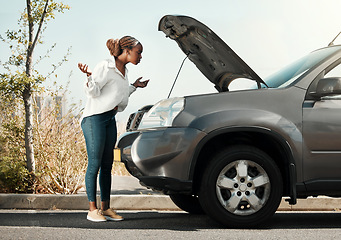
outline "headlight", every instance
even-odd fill
[[[154,105],[143,117],[138,129],[152,128],[157,127],[164,127],[171,126],[173,121],[178,114],[183,110],[184,104],[184,98],[180,97],[176,98],[174,98],[163,100]]]

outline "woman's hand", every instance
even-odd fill
[[[139,87],[142,88],[146,87],[149,81],[149,79],[141,82],[140,79],[141,81],[142,77],[140,77],[134,82],[133,86],[137,88]]]
[[[89,68],[88,70],[88,65],[80,63],[78,63],[78,67],[83,73],[87,74],[87,77],[91,76],[92,72],[91,72]]]

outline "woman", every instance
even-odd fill
[[[98,222],[109,220],[117,221],[124,220],[114,210],[110,208],[111,174],[113,159],[113,151],[117,138],[117,132],[115,116],[118,111],[123,111],[127,105],[129,96],[139,87],[145,88],[150,80],[142,81],[140,76],[131,86],[128,82],[126,64],[131,63],[136,65],[141,61],[143,48],[141,43],[131,36],[126,36],[119,39],[108,39],[107,46],[113,58],[100,62],[91,73],[87,65],[79,63],[78,66],[81,71],[87,74],[87,80],[85,86],[85,91],[87,95],[87,102],[84,111],[81,126],[85,137],[88,159],[88,165],[85,180],[86,189],[89,202],[89,211],[87,217],[88,220]],[[100,170],[99,181],[101,197],[101,210],[97,209],[96,198],[97,175]]]

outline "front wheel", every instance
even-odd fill
[[[277,209],[281,200],[283,187],[281,173],[274,161],[264,152],[254,147],[241,145],[228,148],[219,154],[213,157],[205,171],[202,179],[199,198],[202,207],[208,215],[217,221],[227,226],[247,228],[256,226],[262,223],[273,215]]]

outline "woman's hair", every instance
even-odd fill
[[[109,39],[106,44],[112,56],[117,57],[122,54],[123,50],[126,49],[131,49],[136,46],[139,42],[138,40],[133,37],[129,36],[125,36],[120,39]]]

